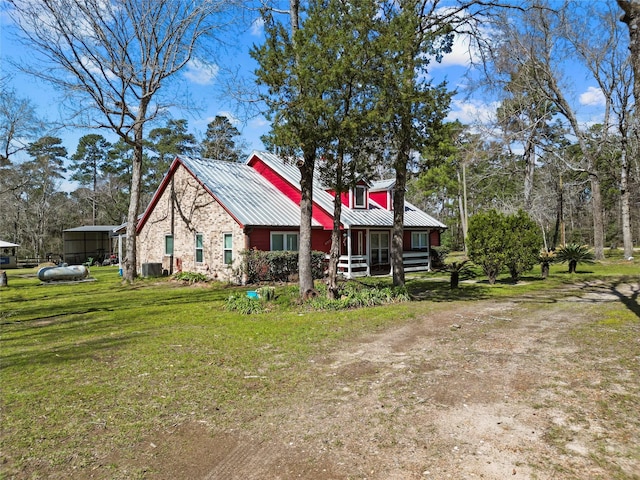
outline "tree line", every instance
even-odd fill
[[[536,220],[548,250],[570,239],[594,244],[596,258],[602,258],[605,243],[621,244],[629,257],[638,234],[639,131],[636,107],[640,78],[637,49],[638,4],[632,1],[594,2],[536,0],[517,2],[466,0],[403,0],[397,1],[289,0],[286,11],[265,0],[256,5],[265,27],[265,40],[250,51],[258,65],[252,90],[243,96],[271,121],[271,131],[263,140],[267,148],[298,164],[301,173],[300,292],[313,288],[311,269],[311,215],[313,178],[317,173],[336,194],[334,215],[339,219],[341,195],[360,179],[386,173],[395,178],[391,251],[394,285],[404,285],[402,230],[405,199],[408,195],[451,225],[449,243],[463,249],[470,216],[489,208],[513,213],[521,208]],[[22,64],[20,68],[48,81],[79,102],[69,105],[69,123],[113,130],[123,151],[118,161],[130,157],[127,220],[129,227],[124,279],[135,278],[135,227],[148,180],[162,175],[163,155],[144,156],[152,136],[145,133],[175,101],[171,80],[190,60],[215,58],[215,38],[242,15],[234,16],[247,3],[152,0],[100,2],[73,0],[60,5],[42,1],[12,2],[10,14],[29,46],[44,54],[53,68]],[[446,121],[455,89],[446,82],[433,82],[430,69],[448,54],[459,35],[470,40],[471,61],[482,65],[470,71],[470,82],[478,92],[498,100],[492,121],[466,125]],[[572,76],[577,64],[586,72],[601,97],[603,116],[595,123],[581,120]],[[335,272],[339,238],[336,222],[332,244],[330,270]],[[47,28],[39,28],[44,14],[49,16]],[[336,293],[335,281],[328,290]]]
[[[0,169],[0,222],[3,240],[19,243],[21,256],[43,258],[62,253],[62,230],[83,225],[119,225],[126,222],[132,167],[132,147],[121,140],[111,144],[100,134],[87,134],[79,139],[75,152],[68,152],[61,139],[52,135],[46,135],[18,148],[18,143],[5,141],[5,152]],[[197,156],[234,162],[244,160],[244,146],[238,130],[226,116],[216,116],[209,124],[202,140],[198,141],[195,135],[189,132],[187,120],[168,120],[164,126],[152,129],[145,141],[141,190],[141,203],[146,206],[177,155]],[[1,111],[3,124],[10,125],[10,116],[6,113],[13,111],[26,112],[25,108],[33,108],[30,103],[20,100],[11,91],[1,90],[0,101],[9,109]],[[21,120],[21,124],[15,123],[9,129],[19,138],[26,139],[33,126]],[[78,187],[70,191],[62,186],[65,179]],[[34,110],[26,117],[36,119]]]

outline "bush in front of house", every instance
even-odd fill
[[[393,303],[405,302],[411,300],[405,287],[384,287],[361,284],[357,282],[347,282],[341,289],[339,298],[335,299],[329,299],[322,293],[308,302],[307,306],[314,310],[340,310],[345,309],[369,307]],[[320,291],[324,288],[320,286]]]
[[[193,272],[184,271],[176,273],[171,277],[175,280],[180,281],[191,284],[205,282],[209,281],[206,275],[198,272]]]
[[[298,252],[284,251],[263,251],[255,249],[241,251],[243,257],[242,264],[242,271],[246,276],[247,283],[252,284],[264,282],[284,282],[291,281],[293,276],[298,274]],[[324,271],[325,253],[314,251],[312,254],[312,271],[314,279],[319,279],[324,277]]]

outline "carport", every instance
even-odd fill
[[[112,255],[116,253],[115,248],[117,240],[117,236],[114,231],[119,226],[101,225],[94,226],[84,226],[68,229],[63,231],[63,247],[64,251],[63,258],[64,262],[71,265],[83,264],[90,258],[101,263]]]

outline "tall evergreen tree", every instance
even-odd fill
[[[79,182],[82,186],[91,186],[91,193],[90,200],[92,207],[92,224],[95,225],[97,216],[97,206],[98,180],[109,158],[109,150],[111,145],[103,136],[96,134],[89,134],[80,138],[76,152],[71,158],[73,164],[71,170],[74,172],[70,179]]]
[[[156,128],[150,131],[146,145],[148,153],[146,160],[147,167],[143,182],[150,190],[155,191],[172,162],[177,155],[184,155],[191,156],[196,154],[197,150],[197,141],[193,134],[188,133],[187,120],[183,119],[175,120],[169,119],[164,127]]]
[[[301,212],[299,248],[299,281],[300,291],[303,296],[314,287],[311,259],[311,233],[313,184],[319,137],[322,126],[319,122],[321,112],[323,91],[319,90],[313,73],[300,65],[299,58],[301,52],[297,45],[297,36],[301,26],[299,0],[290,0],[290,23],[289,28],[275,20],[271,12],[265,12],[265,32],[266,40],[264,44],[251,50],[251,55],[260,65],[256,72],[258,85],[266,87],[262,97],[267,109],[267,118],[271,120],[271,129],[266,142],[288,161],[295,162],[300,171]]]
[[[208,124],[204,139],[201,144],[201,155],[206,158],[234,162],[238,162],[243,160],[244,154],[241,144],[236,140],[240,135],[239,131],[226,116],[222,116],[218,115]]]
[[[20,165],[21,174],[28,180],[22,199],[25,205],[24,211],[28,213],[25,219],[25,230],[32,246],[33,253],[37,258],[45,254],[44,247],[48,229],[56,210],[53,206],[52,201],[58,190],[59,183],[66,170],[64,163],[67,155],[67,151],[59,137],[45,136],[30,144],[27,148],[27,153],[33,158]]]
[[[421,0],[401,0],[397,2],[385,2],[381,5],[379,16],[381,23],[381,45],[384,49],[379,53],[385,60],[383,82],[379,91],[379,111],[385,127],[384,137],[392,157],[391,161],[396,175],[393,200],[394,220],[391,243],[391,261],[394,285],[401,286],[405,283],[403,256],[404,206],[408,175],[407,167],[415,152],[419,152],[429,140],[434,129],[439,129],[448,111],[452,93],[447,91],[446,82],[435,86],[428,78],[428,68],[431,61],[440,61],[443,55],[451,51],[453,37],[451,25],[434,10],[426,11],[426,3]]]

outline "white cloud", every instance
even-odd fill
[[[473,54],[473,50],[470,46],[470,39],[468,36],[456,35],[452,45],[452,51],[449,53],[444,55],[440,63],[436,62],[431,63],[430,68],[438,68],[456,66],[468,67],[471,62],[471,55]]]
[[[253,21],[251,25],[250,32],[252,36],[261,36],[263,32],[264,28],[264,18],[260,17]]]
[[[237,127],[240,123],[240,120],[234,115],[231,112],[227,111],[220,111],[217,114],[218,116],[222,116],[227,118],[231,124]],[[208,121],[212,121],[215,119],[213,118],[212,118]]]
[[[587,91],[581,94],[579,98],[580,104],[588,106],[605,106],[605,98],[603,93],[600,88],[594,87],[588,87]]]
[[[186,66],[185,77],[192,82],[201,85],[209,85],[214,81],[219,71],[219,67],[215,64],[206,63],[198,59],[191,59]]]
[[[452,109],[447,117],[447,120],[452,121],[457,120],[466,125],[479,123],[484,124],[492,123],[495,119],[495,113],[498,106],[498,102],[485,103],[475,100],[468,101],[458,100],[453,100],[452,103],[453,108]]]

